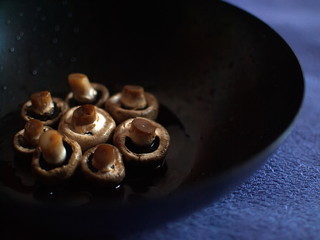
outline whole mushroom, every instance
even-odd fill
[[[16,133],[13,140],[13,144],[15,149],[19,152],[27,154],[32,153],[35,151],[39,143],[39,139],[41,135],[42,134],[46,131],[50,130],[52,129],[48,126],[44,126],[42,122],[40,120],[34,119],[29,119],[31,120],[27,121],[23,129]]]
[[[155,96],[150,93],[144,91],[144,89],[142,86],[134,85],[125,85],[122,90],[123,91],[112,96],[106,101],[105,108],[113,117],[118,124],[130,118],[138,117],[142,117],[154,120],[158,117],[159,106],[158,101]]]
[[[67,110],[67,106],[63,100],[59,98],[55,97],[51,98],[51,93],[48,91],[39,91],[41,92],[36,92],[31,95],[29,100],[22,106],[21,113],[22,118],[26,121],[33,119],[37,119],[41,121],[45,125],[51,126],[58,122],[61,117],[65,112]]]
[[[54,184],[58,183],[69,178],[73,175],[75,171],[78,166],[82,156],[82,152],[80,147],[78,143],[72,140],[65,136],[62,136],[58,131],[54,130],[49,130],[42,134],[39,141],[39,145],[33,155],[32,162],[32,169],[36,175],[40,177],[43,181],[47,183]]]
[[[119,185],[125,177],[125,170],[121,154],[118,149],[114,146],[109,144],[100,144],[87,150],[83,155],[81,163],[81,169],[86,178],[93,182],[103,186],[107,186],[112,187]]]
[[[84,74],[80,73],[73,73],[68,75],[68,82],[70,87],[72,91],[68,94],[65,101],[71,107],[86,104],[92,104],[98,107],[100,107],[105,103],[109,96],[109,91],[103,84],[90,82],[88,77]]]
[[[129,119],[121,123],[116,129],[113,138],[113,143],[120,151],[123,156],[124,162],[133,165],[151,165],[155,166],[160,165],[163,161],[165,157],[170,144],[170,137],[168,132],[163,126],[156,122],[145,118],[138,117]]]
[[[58,131],[64,135],[78,142],[82,149],[84,151],[99,144],[108,142],[112,135],[116,126],[115,122],[111,116],[104,110],[93,105],[89,104],[85,104],[80,106],[74,107],[68,110],[61,120],[59,124]]]

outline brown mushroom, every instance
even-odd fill
[[[50,126],[56,123],[61,117],[65,112],[67,110],[67,106],[63,100],[59,98],[55,97],[51,98],[51,92],[47,91],[34,92],[30,97],[30,100],[25,103],[22,107],[21,111],[21,115],[24,120],[27,121],[31,119],[37,119],[43,122],[44,125],[48,125]]]
[[[32,169],[36,175],[40,177],[44,182],[52,184],[58,183],[71,177],[74,173],[80,161],[82,156],[82,152],[80,147],[78,143],[72,140],[65,136],[62,136],[58,131],[54,130],[49,130],[42,134],[39,141],[39,145],[33,155],[32,162]]]
[[[84,104],[92,104],[98,107],[100,107],[105,103],[109,96],[109,91],[103,84],[90,82],[86,74],[79,73],[73,73],[68,75],[68,82],[70,87],[72,91],[67,95],[66,99],[66,103],[71,107],[72,107]]]
[[[15,149],[20,152],[26,154],[33,153],[38,145],[39,141],[39,139],[42,133],[51,129],[50,127],[46,126],[44,126],[42,122],[40,120],[34,119],[30,119],[32,120],[27,121],[23,129],[16,133],[13,140],[13,144]]]
[[[100,185],[107,186],[116,186],[121,183],[125,176],[125,170],[121,154],[118,149],[114,146],[109,144],[100,144],[87,150],[83,155],[81,165],[81,169],[87,179],[91,181]]]
[[[143,87],[135,85],[127,85],[123,87],[123,91],[112,96],[107,100],[105,105],[105,109],[110,113],[117,123],[120,123],[130,118],[139,117],[144,117],[153,120],[157,119],[159,106],[158,101],[155,96],[147,92],[145,92]]]
[[[80,106],[74,107],[68,110],[61,120],[59,124],[58,130],[64,135],[78,142],[84,152],[85,151],[92,147],[102,143],[106,143],[111,138],[113,133],[116,126],[115,122],[111,116],[107,112],[102,109],[90,104],[86,104]]]
[[[125,163],[129,163],[133,165],[145,164],[152,165],[156,166],[162,163],[165,156],[167,152],[170,142],[170,137],[167,131],[163,126],[156,122],[145,118],[138,117],[129,119],[121,123],[116,129],[113,138],[113,143],[120,151],[123,156]]]

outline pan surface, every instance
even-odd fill
[[[302,73],[297,59],[285,42],[270,28],[254,17],[226,3],[215,1],[189,1],[170,3],[164,1],[141,5],[137,3],[108,3],[104,6],[88,1],[53,1],[25,3],[21,1],[2,1],[0,11],[0,123],[1,129],[0,194],[2,217],[15,223],[17,214],[20,220],[30,219],[29,224],[36,222],[48,226],[54,225],[63,232],[66,223],[75,223],[68,230],[76,232],[79,226],[85,231],[96,229],[136,229],[187,213],[217,198],[227,190],[238,184],[264,161],[268,155],[278,146],[289,131],[301,105],[304,87]],[[13,150],[12,137],[25,125],[19,114],[21,106],[34,91],[50,90],[52,95],[64,98],[70,90],[66,80],[67,75],[73,72],[81,72],[87,74],[91,81],[102,83],[107,86],[112,94],[119,92],[124,84],[139,84],[157,97],[161,105],[158,121],[167,128],[171,136],[171,144],[164,167],[148,172],[132,172],[119,188],[111,190],[94,188],[77,176],[67,183],[53,187],[45,186],[30,173],[30,159],[22,157]],[[49,214],[47,221],[41,221]],[[153,221],[146,221],[152,216]]]

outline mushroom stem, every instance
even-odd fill
[[[39,139],[41,135],[43,132],[43,123],[39,120],[35,119],[31,119],[25,124],[24,131],[24,138],[29,144],[33,146],[37,146],[39,143]]]
[[[32,105],[32,110],[36,113],[40,115],[49,114],[47,113],[52,113],[54,106],[51,95],[49,91],[41,91],[39,92],[33,93],[30,98]]]
[[[151,144],[155,139],[156,134],[155,133],[156,128],[153,124],[146,120],[142,118],[136,118],[132,121],[131,126],[129,132],[129,136],[133,142],[137,145],[142,146],[146,146]]]
[[[96,121],[97,117],[95,106],[90,104],[86,104],[77,108],[73,113],[71,121],[74,129],[76,132],[81,133],[86,129],[86,130],[90,129],[90,125],[91,125]],[[95,126],[91,126],[92,128]]]
[[[83,103],[87,103],[92,102],[94,101],[97,94],[97,92],[92,86],[88,78],[85,74],[77,73],[73,73],[68,75],[68,81],[73,93],[74,98],[79,102]]]
[[[97,170],[102,171],[106,170],[109,166],[114,160],[116,155],[116,151],[114,147],[108,144],[103,144],[98,146],[93,155],[92,164]]]
[[[42,151],[43,156],[46,162],[53,165],[58,165],[62,163],[65,160],[66,156],[66,150],[63,144],[63,141],[62,136],[58,131],[54,130],[50,130],[48,131],[43,133],[40,138],[39,143],[39,145]]]
[[[125,85],[123,88],[120,101],[123,106],[130,109],[142,109],[146,107],[147,105],[146,99],[144,93],[144,88],[140,86],[136,85]]]

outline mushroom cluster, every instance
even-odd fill
[[[85,178],[98,185],[109,186],[117,186],[123,181],[126,175],[126,166],[158,166],[163,164],[170,142],[170,137],[166,129],[156,121],[159,109],[158,99],[152,94],[145,92],[143,86],[133,85],[125,85],[121,91],[109,97],[109,91],[106,86],[99,83],[90,82],[88,77],[81,73],[71,73],[67,78],[71,90],[64,100],[57,97],[51,97],[50,91],[41,91],[33,93],[28,101],[22,106],[21,113],[22,118],[26,121],[24,129],[20,130],[14,137],[13,142],[14,148],[19,152],[25,154],[32,154],[31,167],[34,173],[46,183],[55,184],[66,180],[73,176],[75,172],[79,170]]]

